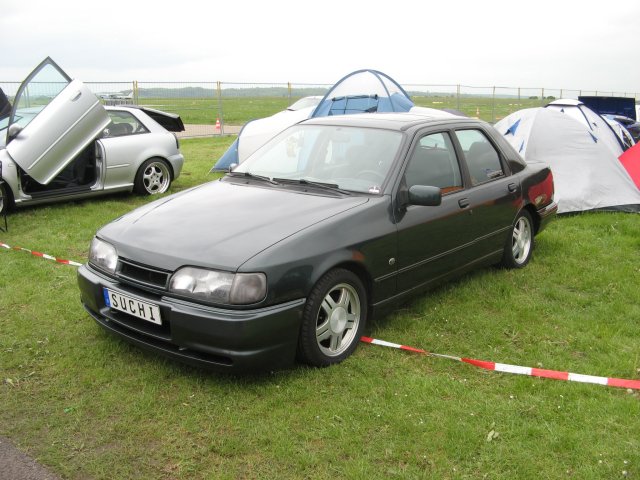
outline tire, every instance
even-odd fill
[[[141,166],[136,174],[134,185],[134,192],[145,195],[152,195],[164,193],[169,189],[172,179],[171,170],[167,162],[161,159],[152,158],[145,161]]]
[[[324,367],[341,362],[351,355],[357,346],[366,322],[367,312],[367,296],[366,291],[360,279],[353,272],[343,269],[335,269],[330,271],[319,280],[310,293],[303,311],[303,316],[298,348],[298,359],[304,363],[318,367]]]
[[[528,211],[522,210],[517,216],[511,229],[504,248],[503,257],[501,262],[501,266],[511,269],[523,268],[528,264],[531,258],[534,247],[534,234],[532,218]]]
[[[0,180],[0,216],[4,216],[10,211],[13,204],[12,200],[12,196],[10,188],[8,187],[6,183]]]

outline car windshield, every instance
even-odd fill
[[[308,97],[304,97],[300,99],[287,108],[287,110],[294,111],[300,110],[304,108],[307,108],[315,106],[319,104],[322,98],[321,96],[310,96]]]
[[[233,171],[277,179],[296,181],[316,182],[334,185],[343,190],[375,194],[379,194],[401,143],[403,134],[396,131],[368,128],[321,125],[296,125],[286,130],[262,147]]]

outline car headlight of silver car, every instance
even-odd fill
[[[266,297],[266,276],[262,273],[233,273],[190,267],[182,267],[172,276],[169,287],[170,292],[213,303],[243,305],[257,303]]]
[[[89,263],[109,273],[115,273],[118,257],[116,249],[110,244],[104,241],[94,237],[91,244],[89,254]]]

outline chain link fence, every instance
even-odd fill
[[[334,84],[250,83],[224,82],[132,82],[84,82],[106,105],[140,105],[179,114],[182,118],[186,128],[182,135],[190,137],[237,134],[244,124],[252,120],[272,115],[285,109],[301,98],[309,96],[323,96]],[[403,86],[416,105],[440,109],[458,110],[468,116],[479,118],[492,123],[519,109],[542,106],[555,99],[564,98],[576,99],[582,95],[605,96],[617,96],[639,98],[638,93],[565,89],[506,87],[499,86],[483,87],[465,85],[423,84],[404,84]],[[11,101],[21,82],[0,82],[0,86]]]

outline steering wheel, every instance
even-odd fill
[[[368,179],[377,182],[378,185],[381,185],[384,181],[385,177],[380,172],[373,170],[362,170],[356,173],[356,178],[361,178],[366,180]]]

